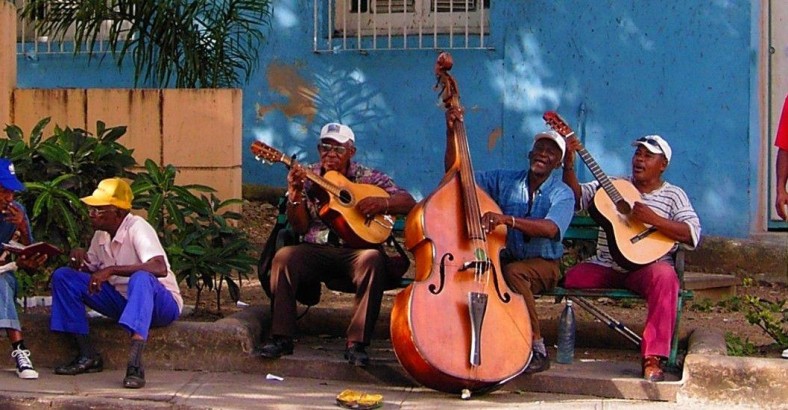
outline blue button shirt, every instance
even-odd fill
[[[503,214],[523,218],[546,219],[554,222],[559,230],[559,238],[545,238],[527,237],[520,231],[509,228],[507,236],[506,248],[502,253],[502,258],[517,260],[539,257],[552,260],[559,259],[563,254],[562,240],[574,214],[574,195],[570,188],[561,181],[560,172],[553,172],[534,193],[533,198],[529,198],[528,170],[496,170],[476,173],[477,185],[491,196],[501,209]]]

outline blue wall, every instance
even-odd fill
[[[670,141],[675,154],[665,178],[685,188],[701,218],[705,234],[738,237],[748,236],[758,189],[751,186],[756,167],[751,162],[750,113],[755,92],[750,88],[757,73],[750,30],[755,6],[744,0],[717,2],[596,0],[546,1],[492,1],[490,43],[494,50],[459,50],[452,52],[456,65],[451,72],[458,81],[475,170],[524,167],[533,134],[545,127],[540,115],[546,110],[558,110],[579,132],[590,152],[610,175],[627,175],[633,149],[628,143],[640,136],[657,132]],[[443,174],[445,119],[434,89],[433,67],[437,52],[424,50],[352,52],[319,55],[312,52],[312,1],[277,0],[268,42],[261,53],[261,68],[244,88],[244,147],[259,139],[306,161],[316,161],[315,138],[324,122],[337,120],[352,126],[358,138],[360,161],[385,170],[420,199],[433,190]],[[32,60],[19,58],[19,87],[128,87],[132,71],[127,68],[120,74],[111,60],[85,67],[84,58],[57,56]],[[287,106],[294,99],[272,86],[268,76],[272,67],[289,67],[316,90],[314,117],[275,108]],[[244,150],[243,182],[284,186],[285,169],[281,164],[270,166],[258,163]],[[583,167],[580,179],[591,178]]]

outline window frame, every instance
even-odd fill
[[[475,34],[489,34],[489,13],[491,0],[467,0],[468,2],[482,5],[470,11],[432,11],[434,2],[442,0],[361,0],[366,2],[368,10],[359,12],[351,12],[351,4],[359,4],[360,0],[335,0],[331,15],[330,24],[335,36],[362,36],[401,35],[436,34],[440,35]],[[383,13],[374,11],[377,3],[388,4],[394,3],[413,2],[413,12],[401,12]],[[444,0],[442,1],[464,2],[465,0]]]

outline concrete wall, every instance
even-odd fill
[[[6,124],[10,123],[11,105],[11,94],[16,85],[16,55],[12,51],[16,49],[16,20],[15,9],[11,3],[3,1],[0,4],[0,27],[4,28],[0,30],[0,127],[5,128]]]
[[[545,128],[541,116],[545,110],[556,109],[574,126],[597,161],[611,175],[627,174],[633,149],[628,143],[643,134],[660,133],[673,144],[674,158],[665,178],[685,188],[701,218],[705,234],[745,238],[754,230],[758,198],[765,196],[766,183],[749,153],[769,137],[751,126],[759,109],[757,55],[762,48],[751,32],[760,26],[753,23],[761,3],[742,0],[719,2],[634,2],[630,0],[533,0],[525,1],[492,1],[489,50],[455,50],[453,74],[458,81],[475,170],[523,167],[535,132]],[[358,160],[384,170],[420,198],[432,192],[443,174],[445,120],[433,87],[436,51],[425,50],[313,53],[313,1],[274,0],[274,18],[260,57],[260,69],[244,87],[242,140],[243,182],[284,186],[286,170],[282,165],[268,166],[255,162],[247,147],[258,138],[304,161],[317,160],[315,141],[320,128],[326,121],[341,121],[352,126],[358,138]],[[72,55],[42,55],[33,60],[20,57],[18,80],[20,87],[129,87],[133,72],[126,67],[118,71],[108,57],[100,65]],[[590,174],[581,166],[581,179],[591,179]]]
[[[241,109],[243,96],[241,89],[207,89],[201,90],[173,89],[73,88],[16,88],[16,65],[15,12],[7,2],[0,2],[0,60],[3,68],[0,85],[0,120],[20,126],[27,136],[38,121],[45,117],[51,117],[52,121],[44,131],[44,137],[51,136],[54,126],[80,128],[95,134],[97,121],[102,121],[109,127],[122,125],[127,126],[127,133],[118,140],[128,148],[134,149],[134,156],[141,167],[148,158],[162,166],[170,164],[176,166],[179,172],[176,181],[179,185],[202,184],[216,188],[218,197],[225,199],[241,197]]]

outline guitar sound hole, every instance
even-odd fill
[[[342,190],[339,194],[338,198],[340,202],[344,205],[347,205],[351,203],[353,198],[350,192],[346,190]]]

